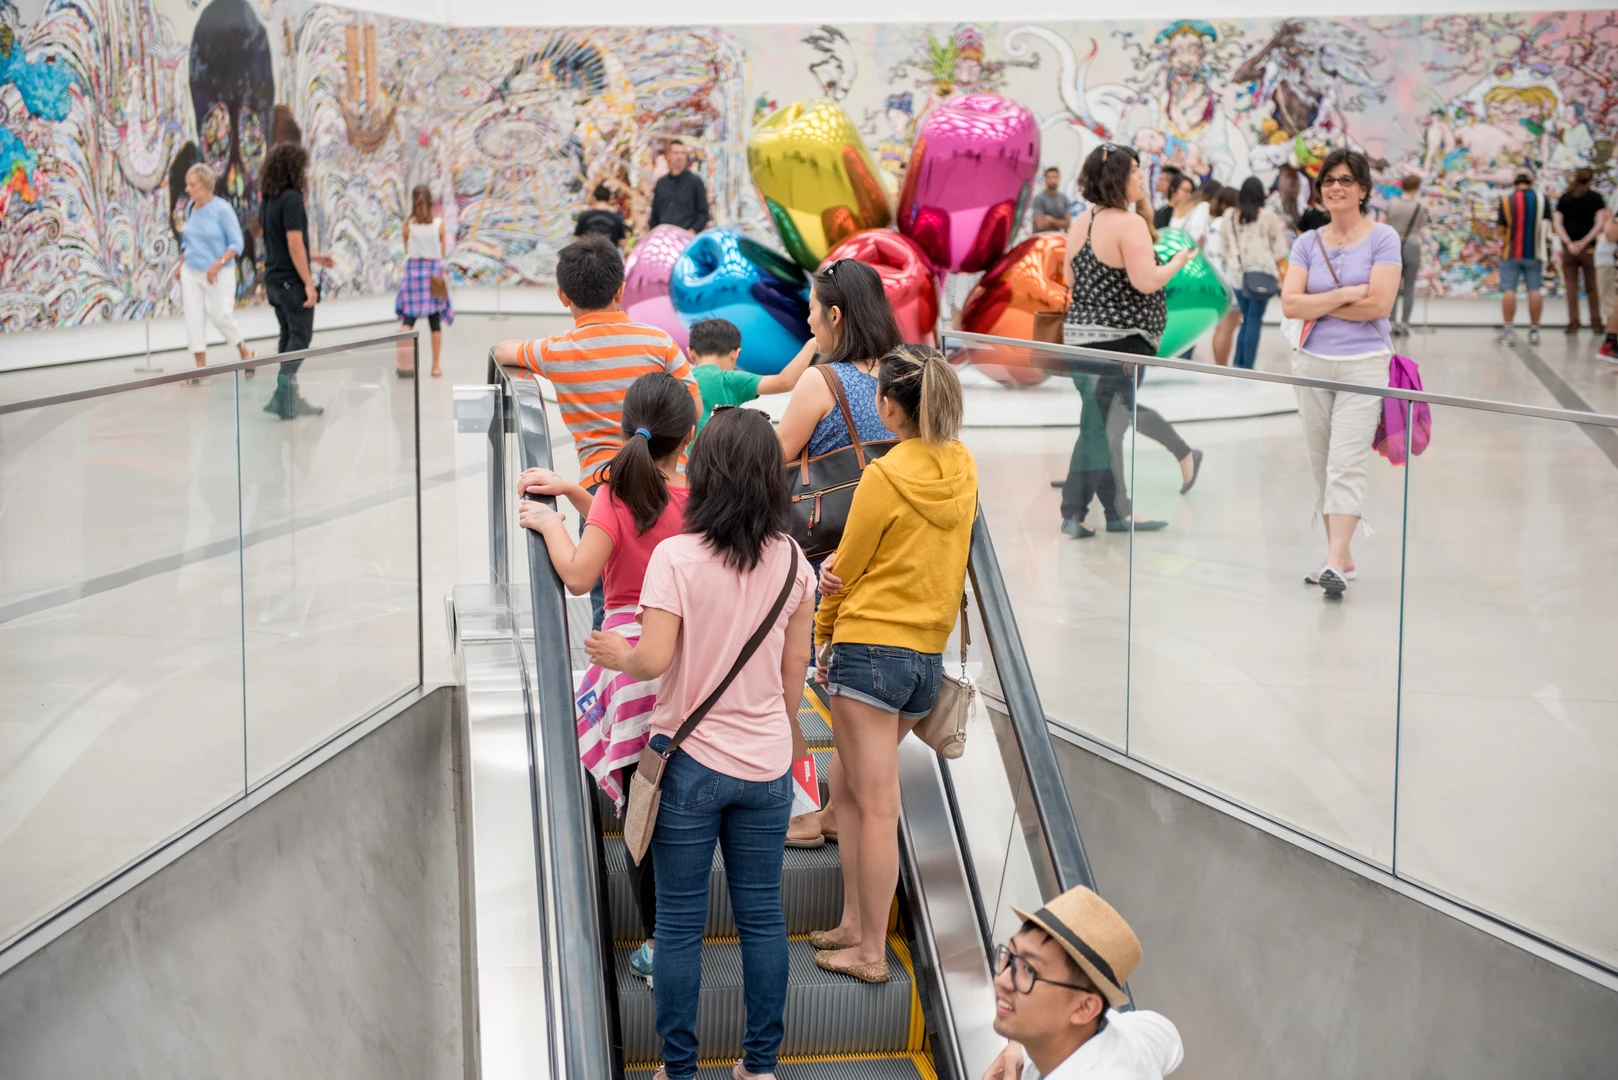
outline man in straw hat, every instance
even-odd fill
[[[995,1031],[1012,1041],[983,1077],[992,1080],[1159,1080],[1180,1065],[1184,1051],[1176,1027],[1162,1015],[1146,1011],[1117,1012],[1129,1002],[1123,986],[1141,957],[1140,943],[1124,919],[1094,892],[1081,886],[1066,892],[1033,914],[1012,908],[1024,924],[1008,945],[997,947],[994,958],[996,1005]]]

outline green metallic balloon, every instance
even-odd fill
[[[1165,286],[1167,322],[1158,351],[1160,357],[1176,357],[1214,327],[1230,308],[1233,301],[1231,290],[1203,254],[1199,251]],[[1195,248],[1195,241],[1183,229],[1160,230],[1155,249],[1161,262],[1166,262],[1182,248]]]

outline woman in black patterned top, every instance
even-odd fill
[[[1190,248],[1179,251],[1165,264],[1159,264],[1148,223],[1131,209],[1145,194],[1145,179],[1133,149],[1108,143],[1094,150],[1085,161],[1079,178],[1081,193],[1092,208],[1074,218],[1065,249],[1073,289],[1063,329],[1064,344],[1132,355],[1155,356],[1167,318],[1163,287],[1196,252]],[[1097,432],[1081,433],[1063,489],[1063,532],[1079,538],[1094,534],[1083,522],[1091,496],[1100,496],[1109,531],[1162,529],[1166,522],[1132,519],[1123,474],[1122,436],[1132,420],[1137,431],[1164,444],[1182,465],[1182,493],[1191,489],[1201,458],[1157,412],[1135,403],[1136,367],[1129,365],[1106,374],[1073,374],[1082,396],[1091,393],[1105,427],[1106,461],[1097,463],[1102,456]]]

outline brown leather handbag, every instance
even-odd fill
[[[811,458],[806,444],[798,458],[785,466],[787,488],[790,498],[791,521],[789,531],[808,557],[814,558],[834,552],[840,543],[851,507],[855,488],[869,462],[884,455],[898,440],[864,442],[860,439],[841,380],[828,364],[817,368],[833,393],[852,441],[851,445]]]
[[[630,856],[636,865],[640,864],[650,844],[661,801],[661,782],[668,760],[722,696],[756,652],[780,615],[796,581],[799,563],[795,550],[789,559],[786,578],[769,612],[742,648],[731,668],[719,684],[684,721],[661,753],[648,747],[642,751],[631,782],[624,818],[624,838]]]
[[[440,300],[447,300],[449,295],[446,275],[441,273],[429,276],[429,291],[432,298]]]

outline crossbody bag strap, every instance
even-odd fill
[[[1324,262],[1337,287],[1341,288],[1341,282],[1335,269],[1332,264],[1321,235],[1321,231],[1318,227],[1313,232]]]
[[[714,690],[690,715],[682,724],[660,755],[667,760],[717,702],[755,653],[781,613],[796,581],[797,569],[797,551],[789,552],[787,576],[768,614],[744,645],[732,667]]]
[[[840,377],[831,368],[830,364],[820,366],[822,374],[833,393],[850,435],[860,470],[863,472],[868,462]]]

